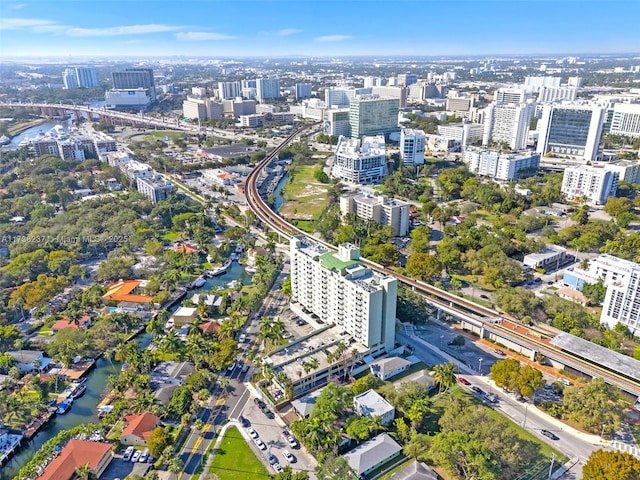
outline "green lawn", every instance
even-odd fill
[[[296,165],[295,172],[292,182],[286,184],[282,191],[284,199],[284,203],[279,212],[286,218],[302,220],[317,220],[322,212],[328,204],[327,191],[331,185],[321,183],[316,180],[313,175],[315,169],[315,165]]]
[[[171,242],[175,242],[179,237],[179,233],[177,232],[172,231],[170,232],[169,232],[162,237],[162,239]]]
[[[236,427],[228,428],[222,441],[213,458],[209,472],[216,474],[219,480],[240,480],[267,479],[271,477],[263,465],[253,452]]]
[[[145,135],[145,140],[159,139],[164,140],[165,136],[172,140],[175,139],[183,139],[185,135],[183,131],[153,131]]]

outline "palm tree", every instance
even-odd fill
[[[91,468],[88,464],[78,466],[75,470],[76,477],[80,480],[89,480],[97,478],[91,469]]]
[[[455,370],[455,366],[452,361],[445,364],[441,364],[437,365],[433,368],[433,376],[436,384],[438,384],[440,392],[445,391],[456,383]]]
[[[181,472],[183,467],[183,463],[181,459],[176,457],[173,457],[169,462],[168,467],[168,471],[173,474],[177,476]]]
[[[183,345],[182,341],[176,336],[172,335],[166,335],[162,340],[160,346],[162,350],[172,355],[172,360],[175,360],[176,354],[181,352]]]
[[[225,377],[224,377],[219,380],[219,384],[222,389],[222,396],[226,398],[227,392],[228,394],[227,390],[230,384],[230,382],[229,378]]]

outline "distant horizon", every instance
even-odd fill
[[[640,2],[620,0],[604,2],[589,0],[403,0],[392,3],[375,0],[338,1],[334,0],[211,1],[187,0],[177,3],[164,0],[114,1],[98,0],[83,2],[69,0],[49,1],[3,0],[0,21],[0,59],[85,57],[104,58],[176,57],[199,58],[272,58],[310,57],[323,58],[383,57],[423,58],[502,56],[508,57],[606,55],[637,55],[640,44],[640,31],[637,27],[640,10]]]

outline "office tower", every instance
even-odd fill
[[[64,89],[71,89],[78,88],[77,78],[76,75],[75,70],[71,68],[68,68],[63,71],[62,78],[63,79]]]
[[[535,113],[535,103],[525,103],[523,104],[499,104],[491,105],[484,110],[484,130],[482,144],[486,147],[490,142],[499,143],[505,143],[513,150],[524,150],[527,144],[528,134],[531,120]]]
[[[149,198],[153,204],[154,204],[160,201],[166,200],[174,189],[173,185],[169,182],[164,180],[160,175],[155,175],[155,176],[148,178],[139,177],[136,179],[138,191]]]
[[[352,100],[358,95],[366,95],[372,93],[372,88],[334,87],[325,89],[325,104],[327,108],[337,107],[339,108],[349,106]]]
[[[366,222],[372,220],[381,225],[392,226],[395,236],[401,237],[407,235],[409,228],[409,203],[381,195],[376,196],[371,193],[358,193],[340,196],[340,208],[342,216],[346,216],[350,213],[355,213],[357,217]]]
[[[420,165],[424,163],[425,149],[425,141],[426,137],[424,132],[420,130],[402,128],[400,138],[400,157],[403,161],[403,166]]]
[[[494,96],[494,102],[497,104],[519,104],[526,103],[531,97],[531,93],[527,91],[523,88],[500,88],[495,91]]]
[[[293,236],[290,243],[292,306],[297,304],[318,317],[326,325],[334,324],[344,330],[357,342],[367,347],[372,354],[392,351],[395,341],[395,323],[397,292],[397,279],[390,277],[382,276],[363,266],[360,262],[359,249],[349,244],[343,244],[338,247],[338,252],[333,252],[303,236]]]
[[[540,87],[560,87],[561,83],[561,77],[545,76],[529,76],[525,78],[524,84],[524,88],[530,91],[537,92]]]
[[[149,68],[129,68],[121,71],[112,72],[113,89],[118,90],[133,90],[141,88],[146,89],[151,102],[155,101],[157,97],[156,96],[155,84],[153,74],[153,70]]]
[[[399,130],[398,125],[399,103],[399,99],[388,99],[371,96],[355,97],[350,104],[350,115],[351,137],[358,138],[368,135],[377,135],[381,134],[386,135]]]
[[[588,105],[545,105],[538,126],[539,137],[536,151],[542,155],[549,154],[567,155],[581,157],[585,160],[595,160],[597,157],[603,123],[605,115],[603,107]]]
[[[183,115],[184,119],[204,121],[208,118],[207,111],[207,99],[198,98],[194,98],[188,97],[187,100],[183,101]]]
[[[609,133],[629,137],[640,137],[640,104],[635,104],[615,103],[613,109],[613,111]]]
[[[542,86],[539,90],[537,101],[538,104],[549,103],[558,103],[562,101],[575,101],[577,97],[577,87],[546,87]]]
[[[344,181],[354,184],[366,184],[379,183],[387,173],[385,141],[383,135],[379,135],[374,137],[363,137],[362,141],[356,138],[348,138],[341,136],[338,142],[332,172],[332,176],[339,178]]]
[[[295,85],[296,96],[296,100],[298,100],[306,98],[311,98],[312,92],[312,85],[307,83],[299,83]]]
[[[401,86],[377,86],[371,88],[371,93],[378,96],[382,98],[389,98],[398,99],[399,103],[399,108],[406,108],[407,102],[408,91],[407,87]]]
[[[75,70],[76,75],[77,83],[80,88],[90,88],[99,86],[98,82],[96,69],[93,67],[76,67]]]
[[[397,78],[398,82],[399,85],[403,86],[407,86],[412,85],[418,82],[418,75],[414,74],[399,74]]]
[[[236,82],[218,82],[218,98],[222,100],[234,99],[241,96],[242,92],[241,82],[234,81]]]
[[[256,81],[256,98],[261,102],[268,99],[275,99],[281,97],[280,90],[280,80],[276,78],[257,78]]]
[[[498,150],[492,150],[467,147],[463,153],[463,160],[468,166],[470,171],[482,176],[487,176],[493,179],[503,181],[511,181],[535,175],[539,167],[540,161],[540,155],[529,151],[513,153],[502,153]]]
[[[462,145],[468,145],[482,140],[484,132],[484,125],[479,123],[461,122],[463,123],[452,123],[438,126],[438,134],[448,140],[453,140],[460,143]]]
[[[255,79],[251,80],[242,80],[241,82],[241,86],[243,89],[246,88],[257,88],[257,83]]]
[[[351,137],[351,128],[349,118],[349,108],[343,108],[341,109],[327,109],[324,113],[324,134],[340,137],[339,136]]]
[[[617,189],[619,178],[619,172],[610,170],[605,167],[597,167],[586,165],[576,165],[567,167],[564,172],[561,188],[561,192],[570,200],[578,198],[585,198],[592,203],[599,205],[605,204],[608,197],[615,196]]]
[[[206,88],[204,87],[192,87],[192,95],[195,97],[206,97],[207,93]]]

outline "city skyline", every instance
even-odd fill
[[[107,2],[93,1],[94,8],[77,8],[87,4],[74,1],[46,2],[3,1],[0,23],[0,56],[4,58],[62,56],[203,56],[214,57],[416,55],[421,56],[502,54],[509,55],[607,53],[635,53],[640,43],[640,35],[634,25],[640,6],[632,1],[601,2],[591,1],[536,2],[532,1],[428,1],[406,0],[391,4],[380,1],[274,1],[208,2],[193,0],[177,4],[162,0],[130,2]]]

